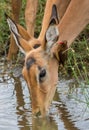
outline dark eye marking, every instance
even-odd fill
[[[27,70],[31,69],[29,68],[37,61],[33,58],[29,58],[28,60],[27,58],[26,65]]]
[[[32,47],[35,49],[41,46],[39,45],[41,44],[36,44]]]

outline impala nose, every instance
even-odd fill
[[[41,116],[41,112],[39,110],[36,114],[35,112],[35,116],[37,117]]]
[[[41,109],[36,109],[33,113],[36,117],[43,116],[41,117],[46,117],[48,115],[48,111],[44,110],[46,109],[43,109],[39,110]]]

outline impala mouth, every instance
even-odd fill
[[[36,118],[37,117],[41,116],[41,114],[40,110],[36,113],[35,114]]]
[[[37,117],[42,117],[43,118],[48,116],[49,112],[48,111],[42,112],[40,110],[37,112],[33,114]]]
[[[46,117],[48,115],[49,111],[44,108],[40,109],[41,108],[37,108],[37,110],[36,108],[34,112],[33,110],[33,115],[37,117]]]
[[[40,110],[40,108],[36,108],[34,112],[33,110],[33,115],[37,117],[41,116],[42,114]]]

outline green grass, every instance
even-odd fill
[[[8,26],[5,19],[4,15],[5,11],[6,13],[9,9],[8,3],[7,5],[5,0],[4,1],[2,0],[0,2],[0,53],[4,48],[5,50],[5,44],[9,36],[8,34],[9,32]]]
[[[76,40],[71,47],[68,52],[68,59],[66,65],[65,63],[66,74],[71,76],[71,78],[75,78],[78,83],[81,84],[81,79],[84,83],[89,85],[89,24],[86,28]],[[10,2],[9,0],[1,0],[0,3],[0,52],[5,51],[6,49],[6,44],[9,38],[9,36],[10,32],[4,16],[5,11],[6,12],[10,15],[11,15],[11,11]],[[43,15],[45,5],[45,1],[47,0],[39,0],[39,5],[36,21],[35,35],[38,36],[40,32],[41,28],[41,26]],[[20,24],[24,26],[25,26],[24,17],[24,10],[26,2],[26,0],[23,0],[23,2],[20,18]],[[83,86],[81,85],[81,88],[85,87],[84,86],[83,84]],[[87,99],[86,97],[87,101],[89,98]],[[88,95],[87,97],[89,97]]]
[[[65,65],[66,70],[68,70],[68,73],[72,74],[72,77],[73,75],[76,79],[78,83],[80,78],[82,78],[80,79],[87,81],[85,82],[89,83],[89,72],[88,74],[89,70],[89,48],[88,39],[83,36],[81,40],[79,38],[75,41],[71,47],[68,52],[68,56],[67,65]]]
[[[67,65],[66,63],[65,67],[67,71],[69,75],[70,74],[76,78],[79,83],[78,78],[78,77],[82,78],[88,82],[89,82],[88,76],[89,76],[88,72],[89,68],[89,46],[88,42],[89,42],[88,36],[89,32],[89,26],[86,27],[86,28],[73,44],[71,47],[71,50],[70,48],[68,52],[68,56]],[[2,48],[0,51],[2,51],[3,48],[5,50],[7,41],[8,41],[10,32],[7,24],[6,21],[4,14],[6,11],[10,16],[11,14],[11,9],[10,4],[11,4],[9,0],[1,0],[0,5],[0,34],[1,32],[0,37],[0,48]],[[36,20],[35,35],[38,36],[40,32],[44,9],[46,0],[39,0],[39,6]],[[22,8],[21,11],[20,20],[20,24],[23,26],[25,26],[24,17],[24,11],[26,3],[26,0],[23,0]]]
[[[1,55],[2,51],[4,51],[7,45],[7,40],[8,42],[10,32],[7,24],[6,19],[4,15],[5,11],[10,17],[11,15],[11,5],[10,7],[11,1],[7,0],[1,0],[0,3],[0,46],[1,49],[0,52]],[[35,34],[36,38],[39,34],[41,29],[41,25],[43,16],[44,9],[46,0],[39,0],[39,5],[36,21]],[[22,0],[22,4],[23,2],[20,14],[20,24],[23,26],[25,26],[24,13],[25,6],[26,4],[26,0]]]

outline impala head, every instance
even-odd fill
[[[58,79],[58,61],[56,56],[52,51],[52,49],[57,40],[58,40],[59,34],[57,27],[58,19],[57,15],[56,6],[54,5],[52,10],[52,14],[51,18],[47,31],[45,35],[45,42],[42,43],[41,39],[36,39],[30,36],[29,35],[25,29],[24,29],[19,25],[15,24],[13,20],[11,18],[7,17],[7,21],[9,25],[11,31],[13,35],[17,45],[20,49],[25,55],[25,63],[22,71],[24,78],[26,81],[30,90],[31,97],[32,101],[32,109],[33,113],[36,113],[41,112],[42,115],[45,115],[46,111],[47,111],[52,100],[55,92],[56,86]],[[63,48],[61,44],[59,46],[58,52],[62,52]],[[67,44],[63,45],[66,46],[66,45]],[[60,60],[60,57],[59,58]]]

